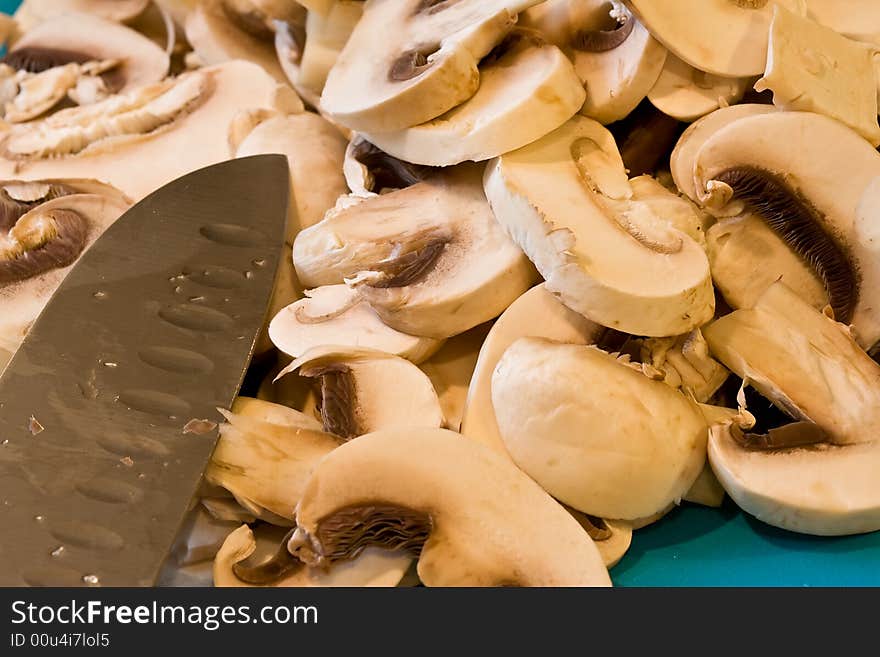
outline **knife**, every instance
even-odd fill
[[[83,254],[39,316],[0,379],[0,586],[153,586],[195,495],[218,436],[219,407],[229,408],[242,383],[269,304],[283,244],[290,189],[287,159],[278,154],[232,160],[191,173],[166,185],[127,211]]]

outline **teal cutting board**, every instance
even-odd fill
[[[798,535],[769,527],[743,514],[728,500],[722,509],[710,509],[687,505],[675,510],[657,523],[635,533],[630,551],[611,573],[615,584],[623,586],[880,586],[880,532],[863,536],[836,538],[818,538]],[[11,13],[21,3],[14,0],[0,0],[0,11]]]

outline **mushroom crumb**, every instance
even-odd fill
[[[29,419],[28,427],[31,434],[35,436],[39,434],[44,431],[44,427],[32,414]]]

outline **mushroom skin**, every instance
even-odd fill
[[[422,429],[415,431],[386,431],[365,435],[340,447],[321,461],[307,485],[297,509],[297,531],[288,546],[292,553],[310,565],[330,562],[331,553],[349,558],[370,544],[407,544],[412,538],[424,540],[420,546],[410,545],[419,555],[418,574],[425,586],[610,586],[610,578],[598,550],[586,531],[549,495],[502,456],[455,433],[440,429]]]

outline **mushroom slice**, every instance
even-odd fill
[[[235,399],[231,412],[235,414],[251,418],[268,423],[296,428],[303,428],[320,432],[323,428],[322,423],[313,417],[286,406],[276,403],[272,403],[259,399],[241,396]]]
[[[660,381],[652,380],[642,372],[642,367],[614,357],[596,347],[562,344],[539,338],[522,338],[506,349],[492,376],[492,400],[501,436],[514,462],[554,497],[580,511],[599,517],[632,520],[649,516],[678,502],[698,477],[706,459],[707,422],[696,403]]]
[[[151,0],[25,0],[20,5],[15,14],[15,18],[23,32],[30,32],[44,22],[71,13],[78,13],[89,14],[101,19],[114,22],[127,22],[136,18],[145,11]]]
[[[447,339],[499,315],[510,303],[535,282],[534,268],[497,222],[487,202],[481,183],[482,167],[470,165],[444,171],[429,180],[389,194],[368,198],[328,213],[323,221],[299,233],[294,244],[294,261],[300,281],[310,287],[346,282],[370,305],[388,326],[408,334]]]
[[[684,334],[706,322],[714,314],[714,298],[708,261],[700,245],[634,195],[612,135],[598,123],[584,117],[575,117],[561,128],[533,144],[493,160],[486,169],[485,190],[497,218],[534,263],[546,282],[546,287],[568,307],[605,326],[636,335],[661,336]]]
[[[772,15],[772,4],[766,0],[627,0],[628,6],[660,42],[676,55],[694,68],[723,77],[746,77],[760,75],[764,71],[767,55],[768,36]],[[779,4],[804,14],[803,0],[776,0]]]
[[[288,554],[284,531],[276,527],[262,525],[252,529],[246,525],[242,525],[228,535],[218,553],[213,566],[213,582],[216,587],[249,587],[260,586],[283,587],[395,587],[400,583],[412,563],[412,557],[406,554],[374,548],[365,549],[355,560],[337,564],[328,570],[307,567]],[[237,573],[244,575],[252,582],[243,581]]]
[[[775,112],[740,119],[720,130],[702,146],[695,160],[694,177],[697,194],[704,205],[711,208],[735,207],[733,214],[743,206],[763,218],[794,252],[810,265],[827,290],[835,317],[841,322],[854,325],[858,341],[868,348],[880,338],[880,303],[875,293],[880,287],[880,263],[869,239],[855,228],[856,209],[863,193],[873,178],[880,176],[880,154],[855,132],[831,118],[807,112]]]
[[[272,515],[290,521],[294,519],[294,510],[307,480],[315,464],[339,445],[339,438],[314,428],[314,419],[303,414],[297,419],[291,416],[295,411],[288,409],[288,421],[282,424],[265,421],[254,416],[222,411],[228,421],[220,426],[220,437],[205,473],[206,482],[227,489],[249,511],[259,518],[265,518],[263,510],[273,514],[266,519],[271,521]]]
[[[334,345],[369,348],[400,356],[415,363],[422,362],[439,349],[443,341],[405,334],[385,325],[369,305],[360,299],[357,292],[344,285],[334,285],[305,291],[305,298],[285,308],[272,319],[268,330],[271,340],[280,351],[294,358],[298,358],[314,347]]]
[[[713,396],[729,377],[729,371],[710,356],[708,346],[700,330],[696,329],[688,334],[675,337],[646,339],[641,344],[641,362],[648,364],[663,373],[665,382],[675,389],[679,389],[698,403],[705,403]]]
[[[878,47],[853,41],[828,28],[775,4],[770,36],[770,48],[765,75],[754,85],[757,91],[773,90],[773,103],[785,110],[816,112],[832,117],[849,126],[876,147],[880,145],[880,125],[878,121],[878,97],[873,62]]]
[[[426,179],[434,170],[428,167],[401,160],[389,154],[365,139],[362,135],[355,133],[347,146],[343,168],[344,175],[349,188],[355,197],[368,197],[401,189],[411,186]]]
[[[36,73],[58,66],[73,63],[80,64],[90,61],[112,61],[120,63],[100,76],[110,93],[127,91],[162,80],[168,72],[170,62],[168,54],[152,41],[133,30],[110,20],[82,13],[70,13],[45,21],[25,34],[2,60],[10,66]]]
[[[670,170],[674,181],[680,192],[696,203],[699,199],[694,180],[694,167],[697,155],[705,142],[725,127],[743,118],[778,111],[771,105],[747,103],[723,108],[706,115],[689,126],[680,137],[670,157]]]
[[[871,43],[880,46],[880,15],[877,11],[877,6],[873,0],[806,0],[808,16],[815,21],[853,40]]]
[[[587,93],[581,113],[605,125],[626,117],[643,100],[654,85],[663,68],[667,51],[631,13],[622,2],[609,2],[605,0],[549,0],[524,12],[523,24],[539,30],[570,57]]]
[[[330,565],[356,557],[368,546],[403,549],[419,557],[418,574],[425,586],[609,586],[610,579],[597,548],[584,529],[560,505],[502,455],[442,428],[400,431],[383,431],[363,436],[336,449],[318,464],[297,507],[297,530],[287,546],[293,554],[310,566]]]
[[[112,184],[136,200],[188,172],[229,159],[229,148],[225,140],[216,138],[218,134],[225,135],[234,118],[244,109],[261,108],[285,112],[297,98],[289,87],[281,87],[258,67],[248,62],[237,61],[188,73],[111,97],[92,105],[62,110],[43,120],[9,128],[0,140],[0,177],[32,180],[82,176],[83,172]]]
[[[290,214],[286,239],[290,245],[300,231],[319,222],[327,211],[333,208],[337,199],[349,191],[342,171],[347,142],[332,125],[320,116],[309,111],[283,116],[277,116],[260,123],[239,145],[236,153],[237,157],[270,153],[282,153],[287,157],[291,176],[291,195]]]
[[[648,95],[649,101],[658,109],[668,115],[685,122],[692,122],[716,110],[739,102],[756,78],[740,78],[722,77],[710,74],[692,67],[671,53],[667,58],[662,72]]]
[[[28,184],[17,181],[0,182],[0,305],[4,309],[0,316],[0,370],[5,364],[2,352],[14,353],[41,311],[81,253],[86,249],[120,216],[130,207],[130,201],[116,191],[98,183],[87,182],[79,193],[79,181],[46,181]]]
[[[880,425],[880,367],[856,344],[848,329],[810,306],[782,283],[774,283],[760,298],[754,308],[738,310],[705,327],[703,331],[712,353],[728,367],[781,409],[796,419],[815,423],[828,435],[828,442],[843,445],[874,440]]]
[[[587,515],[570,508],[566,508],[587,532],[593,540],[602,557],[605,566],[610,569],[617,565],[631,545],[633,529],[632,524],[626,521],[614,520],[608,520]]]
[[[514,26],[517,14],[540,0],[458,0],[454,2],[426,2],[422,0],[381,0],[365,5],[363,14],[327,79],[320,104],[334,119],[351,129],[366,132],[384,132],[400,130],[429,121],[445,113],[473,96],[480,84],[478,61],[490,52]]]
[[[325,431],[346,440],[382,429],[400,429],[410,427],[442,427],[445,422],[438,397],[428,377],[412,363],[400,357],[374,350],[348,347],[324,346],[309,350],[280,373],[279,377],[298,371],[300,375],[315,380],[320,388],[318,409]]]
[[[480,64],[480,87],[471,98],[435,119],[400,131],[368,133],[367,139],[392,155],[408,162],[433,166],[446,166],[468,161],[487,160],[535,141],[563,124],[579,110],[585,99],[584,88],[571,63],[559,48],[543,41],[539,32],[518,29],[511,32]]]
[[[498,362],[508,347],[522,337],[540,337],[571,344],[591,344],[599,340],[605,329],[566,307],[546,289],[543,283],[532,288],[513,302],[495,322],[484,341],[471,379],[461,425],[462,434],[503,454],[507,452],[500,434],[492,404],[491,389],[492,374]]]
[[[304,294],[299,285],[293,265],[292,256],[292,248],[286,243],[283,248],[282,255],[264,324],[258,337],[254,352],[255,356],[266,354],[274,347],[269,333],[269,326],[272,319],[285,308],[303,298]]]

